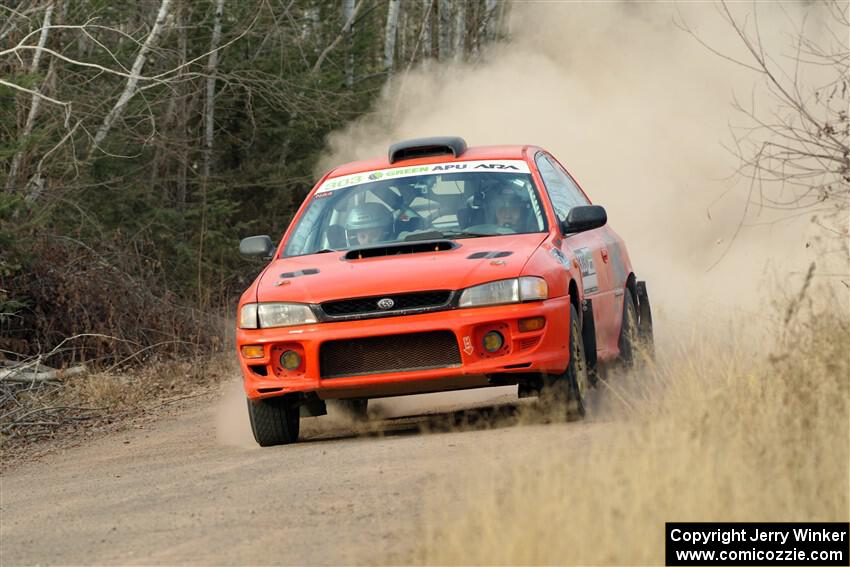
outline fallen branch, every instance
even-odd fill
[[[24,367],[19,367],[0,370],[0,382],[10,382],[31,383],[57,381],[67,377],[84,374],[88,371],[84,365],[77,366],[65,369],[34,370]]]

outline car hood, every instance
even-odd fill
[[[482,237],[456,240],[457,247],[453,249],[359,259],[344,259],[345,252],[337,252],[276,259],[263,273],[257,287],[257,297],[260,302],[290,301],[294,302],[315,303],[339,299],[428,290],[455,290],[494,280],[518,277],[530,256],[546,237],[545,233]]]

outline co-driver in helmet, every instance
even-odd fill
[[[526,202],[517,191],[511,188],[497,189],[496,194],[488,199],[491,204],[492,217],[497,225],[501,228],[511,229],[515,232],[525,232],[525,220],[527,212]]]

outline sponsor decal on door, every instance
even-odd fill
[[[590,294],[598,291],[598,278],[594,263],[592,250],[586,247],[575,250],[575,256],[579,263],[582,276],[584,294]]]

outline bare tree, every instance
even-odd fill
[[[441,62],[447,60],[451,57],[452,29],[451,0],[438,0],[438,57]]]
[[[349,17],[345,22],[341,30],[334,40],[321,52],[310,72],[314,74],[318,73],[323,63],[327,57],[351,31],[356,18],[366,0],[360,0],[357,4]]]
[[[141,73],[151,49],[156,46],[168,15],[172,0],[162,0],[153,26],[144,43],[140,48],[130,72],[124,89],[117,102],[106,116],[95,134],[90,154],[103,142],[116,120],[120,118],[131,98],[136,94],[138,83],[141,77]]]
[[[218,48],[221,40],[221,23],[224,6],[224,0],[216,0],[213,31],[211,40],[209,57],[206,70],[207,76],[206,81],[205,112],[204,158],[202,175],[205,180],[210,176],[211,161],[214,137],[215,95],[216,76],[218,68],[219,54]]]
[[[431,23],[433,0],[422,0],[422,10],[423,14],[422,29],[422,52],[424,57],[429,58],[432,56],[432,28]]]
[[[54,4],[51,0],[45,9],[41,31],[29,70],[31,74],[37,73],[50,28],[52,15],[54,10]],[[25,144],[32,132],[42,99],[39,95],[42,90],[38,87],[34,87],[30,107],[22,134],[19,139],[20,144]],[[10,167],[9,175],[7,179],[6,190],[11,191],[16,185],[18,172],[25,149],[21,147],[14,155]],[[51,65],[48,71],[48,78],[43,82],[47,83],[54,67]]]
[[[214,22],[210,48],[210,53],[206,70],[207,76],[205,94],[204,125],[204,155],[201,182],[202,201],[201,206],[201,221],[198,250],[197,265],[198,289],[203,289],[203,262],[207,220],[207,197],[214,138],[215,94],[216,75],[218,68],[218,48],[221,38],[221,23],[224,6],[224,0],[216,0],[214,16]],[[204,309],[205,296],[199,294],[199,306]]]
[[[466,48],[466,2],[459,2],[456,6],[454,22],[454,33],[453,42],[454,56],[458,61],[463,60]]]
[[[352,48],[354,33],[353,24],[348,28],[348,50],[345,61],[345,75],[346,87],[351,88],[354,84],[354,54]],[[355,0],[343,0],[343,21],[346,23],[353,19],[356,5]]]
[[[808,19],[804,19],[793,38],[791,57],[781,57],[771,53],[762,38],[758,17],[758,4],[752,5],[756,13],[745,19],[734,15],[725,1],[718,4],[718,11],[744,48],[745,58],[737,58],[727,55],[698,36],[683,21],[679,25],[715,54],[756,74],[765,90],[768,104],[733,100],[733,106],[744,119],[744,124],[732,128],[733,143],[730,149],[739,160],[739,173],[749,180],[749,199],[737,231],[743,226],[750,205],[773,211],[781,217],[811,215],[813,222],[847,240],[850,210],[850,76],[850,47],[847,40],[850,29],[847,2],[828,0],[808,7],[821,26],[817,34],[810,31]]]
[[[385,30],[384,53],[384,68],[387,72],[392,73],[394,67],[395,49],[399,16],[400,0],[389,0],[388,4],[386,25]]]
[[[496,40],[499,22],[498,15],[498,0],[485,0],[485,5],[484,14],[482,20],[482,24],[484,27],[484,36],[488,42]]]

